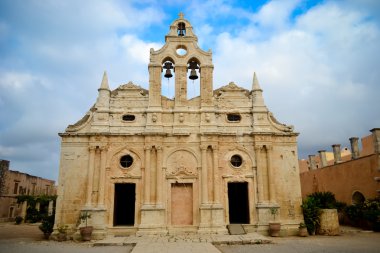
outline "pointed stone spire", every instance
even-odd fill
[[[104,71],[103,77],[100,88],[98,89],[99,91],[102,90],[109,90],[108,79],[108,77],[106,71]]]
[[[256,74],[256,72],[254,72],[253,78],[252,89],[253,91],[257,90],[261,90],[262,92],[262,90],[259,84]]]
[[[255,72],[254,73],[253,77],[252,90],[252,97],[253,107],[254,111],[267,111],[262,94],[263,90],[261,88],[259,84],[258,79]]]

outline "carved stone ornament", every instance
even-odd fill
[[[191,169],[187,168],[183,165],[182,164],[180,165],[172,170],[173,171],[167,171],[167,175],[170,176],[178,176],[182,175],[187,176],[196,176],[197,174],[196,170]]]

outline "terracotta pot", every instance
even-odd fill
[[[58,233],[57,236],[57,241],[62,242],[62,241],[66,241],[66,233]]]
[[[281,235],[279,234],[281,229],[281,223],[277,222],[270,222],[269,225],[269,235],[273,237],[277,237]]]
[[[80,233],[82,237],[82,240],[85,241],[89,241],[91,240],[91,236],[93,231],[93,227],[92,226],[88,226],[86,227],[81,227],[80,229]]]
[[[307,237],[308,236],[308,232],[306,227],[301,227],[303,228],[299,228],[299,236],[302,237]]]

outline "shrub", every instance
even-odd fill
[[[303,204],[301,205],[303,212],[305,224],[309,233],[309,234],[313,234],[319,224],[319,217],[320,209],[316,200],[312,197],[308,196],[303,202]]]
[[[21,223],[23,220],[24,219],[20,216],[16,216],[18,217],[15,217],[15,222],[17,225],[21,224]]]
[[[39,228],[43,233],[47,234],[51,234],[53,232],[54,222],[54,215],[49,215],[51,216],[45,216],[42,220],[42,222]]]
[[[316,204],[319,208],[324,209],[335,209],[337,201],[336,203],[335,195],[331,192],[316,192],[307,196],[313,198],[316,202]]]

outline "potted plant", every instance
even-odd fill
[[[58,225],[57,228],[58,231],[57,240],[60,242],[67,240],[67,232],[68,226],[66,225]]]
[[[18,224],[22,224],[20,223],[24,220],[23,219],[21,216],[17,216],[16,218],[15,216],[15,224],[20,225]]]
[[[80,214],[80,218],[79,216],[81,222],[85,221],[85,226],[81,227],[80,228],[80,233],[84,241],[89,241],[91,240],[91,236],[93,231],[93,227],[92,226],[88,226],[87,222],[88,218],[91,218],[91,214],[90,214],[86,211],[85,211]]]
[[[44,233],[44,237],[45,239],[49,239],[50,236],[53,231],[54,221],[54,215],[50,215],[43,219],[41,224],[39,225],[39,229]]]
[[[276,216],[278,212],[278,207],[271,207],[269,210],[273,217],[273,221],[270,221],[269,224],[269,235],[273,237],[278,237],[281,229],[281,224],[280,222],[276,222]]]
[[[306,225],[304,222],[301,222],[299,225],[299,235],[300,237],[304,237],[308,236],[308,233]]]

